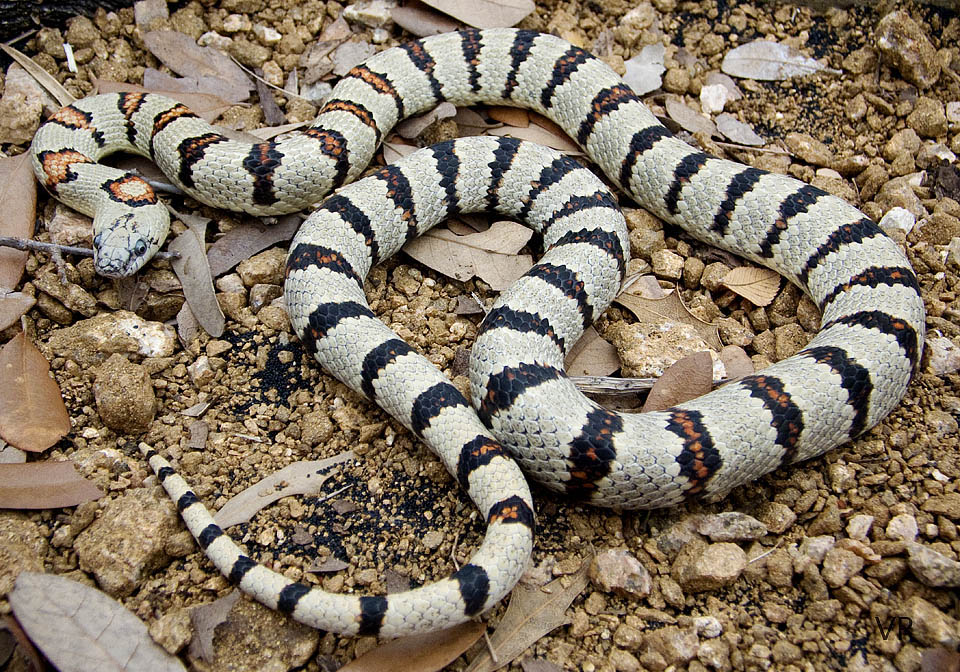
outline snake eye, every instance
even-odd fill
[[[143,256],[147,250],[147,245],[142,239],[137,241],[135,245],[134,250],[137,256]]]

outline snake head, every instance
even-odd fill
[[[133,212],[125,212],[111,217],[108,213],[98,214],[94,221],[94,262],[96,273],[107,277],[120,278],[132,275],[142,268],[159,249],[169,227],[169,218],[161,235],[152,235],[139,224]]]

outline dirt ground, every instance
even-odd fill
[[[51,459],[72,459],[108,496],[77,509],[0,514],[9,570],[39,569],[104,587],[96,567],[121,561],[103,549],[125,549],[138,528],[167,536],[143,553],[143,567],[121,568],[112,593],[150,626],[153,635],[195,669],[334,669],[377,645],[374,640],[313,633],[242,599],[213,641],[216,654],[199,656],[185,645],[195,633],[188,610],[226,595],[232,589],[183,532],[136,448],[141,439],[169,456],[212,510],[268,474],[299,460],[320,460],[352,449],[357,455],[322,486],[328,496],[286,498],[230,531],[254,557],[289,576],[323,584],[327,589],[375,591],[442,578],[467,558],[484,530],[475,510],[444,469],[399,423],[316,368],[282,320],[249,309],[251,285],[283,283],[269,275],[242,283],[221,338],[199,337],[164,358],[131,358],[147,370],[157,401],[156,417],[142,435],[118,435],[99,416],[93,390],[97,370],[46,349],[73,423],[73,431],[46,454]],[[570,622],[537,641],[509,669],[535,671],[534,658],[571,670],[920,670],[924,651],[960,645],[960,609],[953,589],[928,585],[900,530],[913,528],[920,544],[942,555],[955,578],[960,549],[959,375],[925,362],[903,402],[878,428],[820,458],[778,470],[713,505],[693,504],[655,512],[616,512],[574,504],[534,486],[538,526],[531,582],[573,573],[591,554],[626,548],[651,576],[651,591],[644,597],[625,597],[590,584],[568,610]],[[879,54],[876,27],[885,10],[862,7],[815,12],[801,6],[656,0],[650,8],[651,25],[638,27],[623,19],[632,2],[541,2],[520,27],[552,31],[590,48],[605,30],[614,38],[606,59],[617,68],[654,40],[666,45],[664,88],[696,107],[707,76],[733,45],[764,37],[790,44],[837,71],[777,82],[737,81],[744,95],[725,108],[781,152],[742,151],[706,141],[707,149],[765,169],[785,172],[845,197],[876,219],[899,206],[927,224],[899,237],[918,273],[928,315],[928,337],[960,338],[960,313],[953,306],[958,289],[960,206],[949,168],[939,168],[932,145],[960,154],[960,91],[960,18],[928,4],[900,6],[930,41],[943,68],[936,85],[921,88]],[[479,317],[454,314],[458,297],[474,295],[487,307],[496,296],[483,281],[454,282],[400,255],[374,271],[366,286],[374,311],[423,353],[463,384],[462,351],[470,347]],[[341,4],[316,0],[225,0],[172,5],[169,26],[197,37],[238,14],[285,36],[265,54],[286,76],[306,44],[339,15]],[[695,313],[735,321],[755,364],[779,359],[790,338],[810,339],[798,291],[786,287],[767,309],[758,309],[722,288],[708,290],[696,274],[673,281]],[[65,28],[64,34],[97,31],[76,75],[66,72],[60,57],[38,57],[75,96],[90,93],[92,75],[135,82],[157,60],[145,52],[130,9]],[[692,529],[699,519],[722,511],[748,514],[768,526],[763,536],[733,540],[749,560],[738,577],[720,588],[699,592],[682,581],[679,554],[684,545],[716,546]],[[706,265],[729,261],[672,227],[633,236],[656,244],[632,255],[646,261],[659,246]],[[83,316],[48,298],[27,314],[28,334],[39,344]],[[112,284],[68,257],[67,269],[107,314],[118,306]],[[150,320],[171,320],[183,301],[175,288],[150,289],[140,311]],[[29,260],[24,291],[40,292],[31,281],[53,267],[48,255],[36,253]],[[786,141],[789,133],[804,133],[825,144],[823,161]],[[213,218],[208,243],[239,220],[203,208]],[[597,324],[603,335],[630,315],[614,307]],[[347,564],[339,572],[310,572],[329,557]],[[483,645],[482,641],[446,669],[463,670]],[[20,46],[29,53],[43,52],[47,31]],[[409,38],[391,26],[385,48]],[[196,361],[205,354],[211,371],[196,379]],[[152,279],[168,280],[167,262],[157,262]],[[503,614],[503,604],[485,615],[493,628]],[[372,42],[373,29],[356,23],[352,30]],[[198,404],[210,404],[198,418],[181,413]],[[663,109],[663,89],[644,98]],[[96,39],[107,40],[109,54],[97,54]],[[41,221],[54,211],[41,196]],[[175,197],[180,212],[198,207]],[[26,669],[15,656],[5,669]],[[110,529],[88,532],[106,518]],[[308,118],[298,102],[294,117]]]

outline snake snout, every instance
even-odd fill
[[[132,215],[125,213],[100,229],[93,238],[95,268],[98,273],[107,277],[120,278],[129,276],[137,272],[157,250],[158,246],[145,237],[139,234]]]

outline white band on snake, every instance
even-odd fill
[[[64,108],[38,131],[32,149],[37,176],[58,198],[95,218],[96,267],[105,276],[135,273],[159,247],[167,233],[166,212],[146,182],[96,163],[104,155],[121,149],[150,156],[180,188],[210,206],[270,215],[304,209],[362,173],[384,135],[399,119],[424,112],[444,100],[463,105],[484,102],[528,107],[557,122],[620,188],[645,208],[706,242],[775,269],[803,289],[823,312],[822,329],[799,354],[697,399],[659,413],[615,414],[584,398],[563,374],[563,356],[616,295],[629,253],[627,231],[613,197],[588,170],[548,149],[508,139],[472,138],[429,147],[337,192],[306,220],[290,247],[284,297],[294,328],[304,345],[331,374],[374,400],[432,447],[488,519],[488,534],[472,559],[449,579],[390,597],[335,596],[291,581],[250,561],[219,528],[166,461],[147,447],[143,450],[209,558],[244,591],[312,626],[343,633],[393,636],[444,627],[479,614],[507,593],[524,568],[532,546],[533,510],[526,484],[502,445],[532,477],[553,489],[598,505],[626,508],[660,508],[698,497],[713,499],[784,464],[816,456],[872,428],[900,402],[921,358],[925,315],[915,275],[898,246],[852,205],[801,182],[709,156],[673,138],[607,65],[557,37],[509,29],[442,34],[382,52],[342,78],[311,128],[290,138],[251,145],[228,140],[181,105],[157,95],[135,93],[94,96]],[[523,220],[542,234],[547,255],[498,301],[482,323],[469,368],[474,411],[446,378],[375,318],[363,298],[362,280],[371,267],[450,214],[490,209]]]

